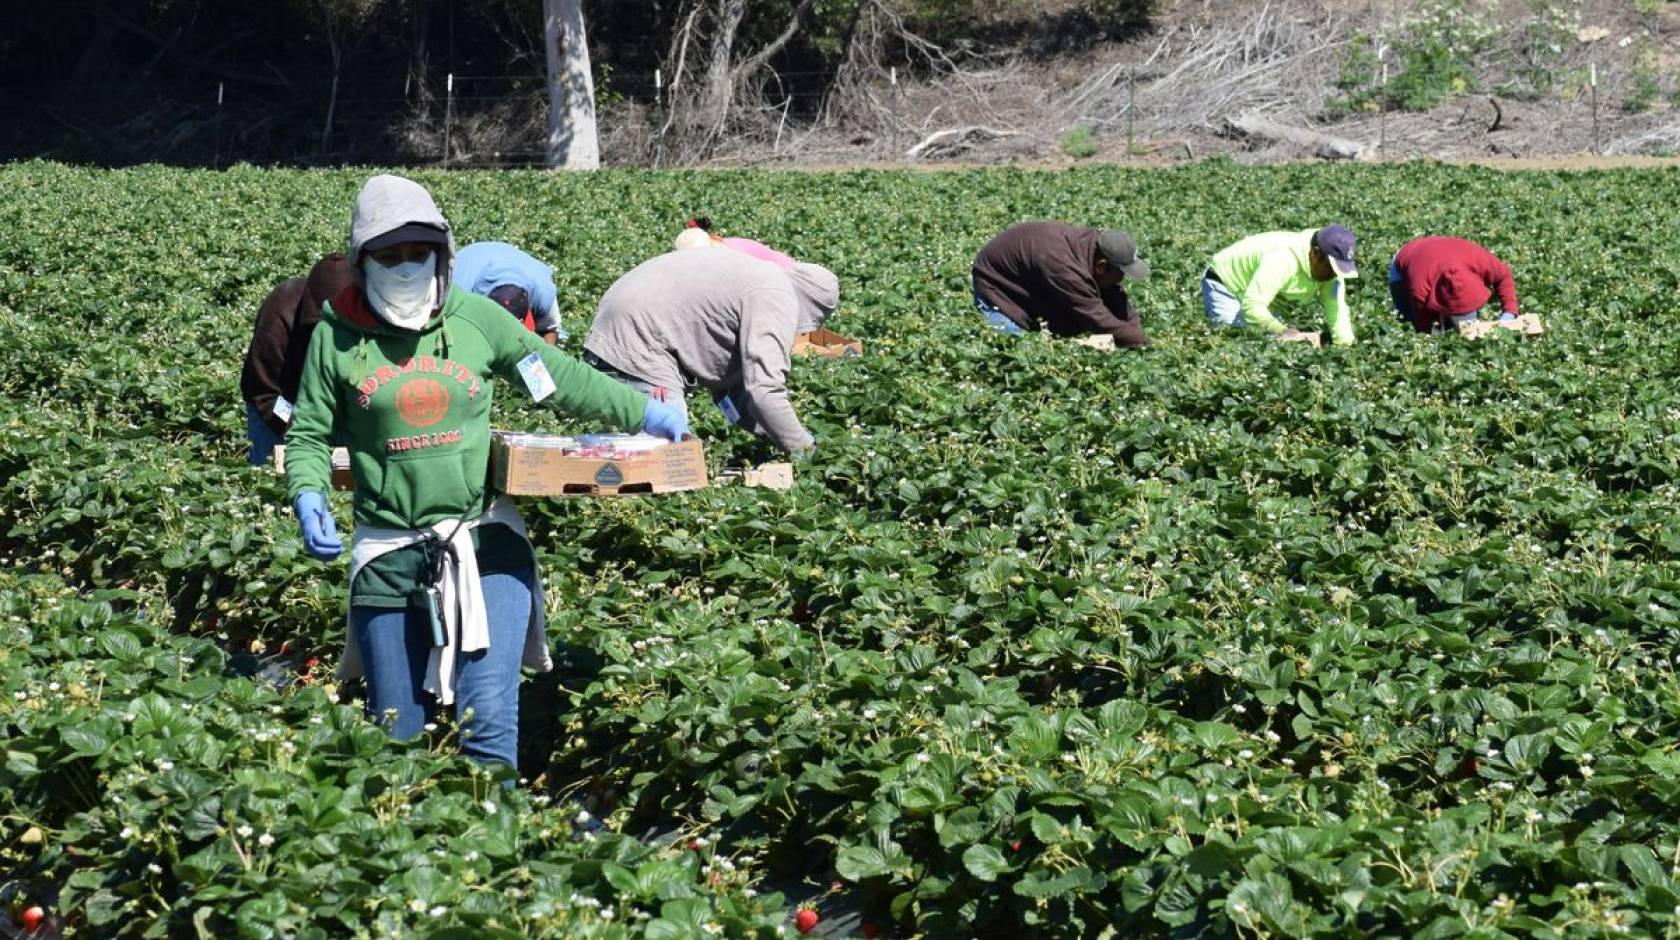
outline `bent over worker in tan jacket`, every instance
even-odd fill
[[[731,423],[764,438],[792,454],[813,447],[814,439],[799,420],[788,397],[787,383],[795,335],[819,328],[838,305],[839,285],[834,273],[818,265],[800,262],[787,269],[736,251],[674,251],[650,259],[619,278],[603,296],[584,344],[584,360],[598,369],[673,406],[686,409],[684,390],[697,385],[709,393]]]

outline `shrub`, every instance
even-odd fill
[[[1073,128],[1066,133],[1062,140],[1062,149],[1067,155],[1076,159],[1086,159],[1096,154],[1100,150],[1090,126],[1079,125]]]
[[[1486,18],[1472,11],[1464,0],[1430,0],[1414,17],[1404,20],[1390,42],[1394,65],[1386,89],[1382,86],[1379,37],[1357,35],[1344,54],[1341,71],[1335,83],[1338,92],[1326,107],[1331,114],[1383,107],[1414,111],[1428,110],[1445,99],[1472,91],[1476,86],[1472,65],[1476,58],[1492,48],[1498,29]]]

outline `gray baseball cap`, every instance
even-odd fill
[[[1150,265],[1139,256],[1137,243],[1129,233],[1117,230],[1105,229],[1100,231],[1097,244],[1099,254],[1112,266],[1118,268],[1129,278],[1140,281],[1148,278],[1151,272]]]

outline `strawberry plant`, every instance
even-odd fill
[[[69,925],[90,935],[427,933],[439,927],[559,935],[765,935],[797,928],[779,890],[824,911],[815,931],[843,930],[839,901],[882,936],[1587,936],[1680,934],[1676,639],[1680,598],[1680,394],[1674,391],[1680,220],[1650,210],[1680,194],[1671,171],[1516,173],[1433,165],[1243,167],[1217,160],[1175,170],[774,173],[420,173],[465,240],[504,237],[551,262],[575,337],[613,276],[658,250],[697,205],[729,228],[837,269],[844,285],[836,327],[867,342],[866,357],[797,363],[792,392],[820,445],[789,493],[724,487],[652,499],[527,502],[564,669],[528,681],[522,786],[506,790],[451,756],[447,739],[397,747],[356,718],[355,690],[319,683],[278,689],[236,673],[250,642],[331,664],[343,639],[343,569],[307,560],[274,475],[245,466],[236,374],[252,311],[269,287],[337,245],[360,171],[102,171],[31,162],[1,168],[0,356],[0,678],[0,851]],[[1120,224],[1139,235],[1157,273],[1135,291],[1156,346],[1125,356],[983,330],[966,297],[972,253],[1003,225],[1032,216]],[[1207,332],[1192,287],[1210,253],[1248,232],[1335,218],[1360,232],[1362,278],[1351,283],[1359,346],[1314,351]],[[1404,240],[1434,231],[1473,235],[1514,266],[1524,308],[1547,318],[1545,337],[1420,338],[1386,312],[1385,260]],[[713,468],[767,455],[697,406]],[[502,395],[498,425],[567,431],[564,421]],[[585,840],[573,796],[605,825]]]

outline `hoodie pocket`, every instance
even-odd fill
[[[464,456],[456,446],[430,453],[419,452],[390,457],[386,462],[382,493],[387,503],[413,525],[425,525],[451,518],[458,518],[473,508],[482,494],[483,481],[469,481],[463,467]]]

